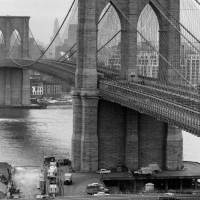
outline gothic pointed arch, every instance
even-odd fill
[[[4,35],[1,29],[0,31],[0,59],[4,59],[6,54],[5,40]]]
[[[119,16],[116,10],[112,4],[108,3],[104,8],[98,20],[98,31],[97,52],[97,57],[98,67],[105,67],[114,70],[120,70],[121,68],[121,24]]]
[[[13,58],[21,58],[22,56],[22,42],[20,34],[18,30],[17,29],[13,30],[13,31],[10,37],[10,56]]]
[[[142,77],[155,78],[159,77],[158,76],[159,62],[159,23],[158,18],[154,10],[151,6],[150,4],[147,4],[142,11],[139,17],[137,25],[137,31],[138,29],[137,38],[137,67],[138,75]]]

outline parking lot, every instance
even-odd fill
[[[87,194],[85,193],[87,185],[93,183],[101,183],[100,178],[101,180],[101,175],[96,173],[72,173],[72,184],[70,185],[64,185],[64,174],[69,172],[69,170],[67,166],[62,166],[60,167],[59,168],[59,174],[60,180],[62,184],[62,185],[59,186],[62,187],[63,195],[64,196],[72,196],[83,195]]]

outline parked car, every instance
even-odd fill
[[[36,194],[36,199],[52,199],[54,198],[48,195],[44,195],[38,194],[37,196]]]
[[[173,193],[166,193],[162,196],[160,196],[159,195],[158,200],[179,200],[179,198]]]
[[[111,170],[101,169],[98,171],[97,172],[97,173],[102,174],[107,174],[111,173]]]

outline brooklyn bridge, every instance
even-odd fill
[[[0,52],[0,105],[17,105],[24,106],[30,104],[30,87],[29,70],[33,70],[47,74],[64,81],[72,87],[73,111],[72,163],[75,170],[83,172],[92,172],[102,168],[112,169],[119,163],[124,163],[130,170],[135,170],[150,163],[156,163],[164,170],[181,170],[183,166],[183,148],[182,129],[200,137],[200,96],[199,92],[200,80],[200,67],[199,63],[200,53],[200,41],[198,37],[198,31],[191,28],[195,24],[190,24],[186,21],[187,16],[197,18],[198,6],[197,0],[190,0],[191,4],[187,4],[187,0],[182,1],[176,0],[111,0],[83,0],[74,1],[66,18],[70,17],[69,23],[77,25],[76,34],[76,42],[57,59],[49,59],[45,57],[46,50],[34,60],[29,53],[29,45],[30,31],[29,24],[30,16],[0,16],[1,41]],[[193,6],[193,10],[197,12],[189,12],[189,6]],[[52,41],[48,48],[54,43]]]

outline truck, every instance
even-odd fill
[[[154,172],[159,173],[157,172],[162,172],[162,171],[159,166],[158,164],[149,164],[149,166],[152,170]]]
[[[152,175],[153,173],[157,173],[162,171],[158,165],[156,164],[149,164],[149,165],[145,167],[140,167],[142,168],[136,171],[134,171],[134,175],[144,174],[145,175]]]
[[[55,184],[50,184],[49,187],[49,193],[50,195],[55,197],[56,195],[57,197],[58,190],[58,186]]]
[[[142,168],[136,171],[134,171],[134,175],[145,174],[145,175],[149,175],[153,174],[152,169],[151,168],[147,166],[148,167],[140,167]]]
[[[68,185],[72,184],[72,174],[70,173],[65,173],[64,177],[65,175],[64,180],[64,185]]]
[[[53,167],[57,167],[57,163],[55,162],[50,162],[50,168],[52,166]]]
[[[49,178],[56,177],[57,173],[54,168],[49,168],[47,172],[47,177]]]

